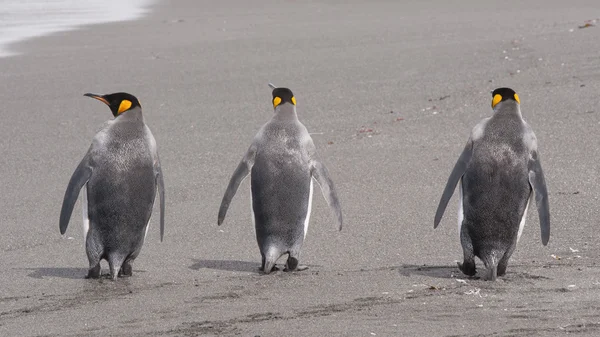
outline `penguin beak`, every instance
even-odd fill
[[[104,103],[109,106],[110,106],[110,103],[104,98],[100,95],[98,95],[90,93],[87,93],[83,95],[89,97],[90,97],[98,100]]]

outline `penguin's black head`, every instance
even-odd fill
[[[503,101],[511,100],[515,101],[520,104],[520,100],[518,95],[517,95],[515,91],[509,88],[496,88],[492,93],[493,98],[491,106],[493,108],[499,103]]]
[[[130,110],[136,107],[141,107],[139,100],[134,96],[130,94],[122,92],[104,95],[99,95],[88,93],[83,95],[99,100],[108,105],[112,112],[115,117],[126,111]]]
[[[296,100],[291,90],[287,88],[279,87],[272,90],[273,101],[272,99],[273,107],[275,108],[279,105],[285,103],[290,103],[294,105],[296,105]]]

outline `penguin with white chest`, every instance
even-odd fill
[[[150,130],[144,122],[141,107],[137,98],[127,93],[115,93],[107,95],[84,94],[108,105],[115,117],[100,131],[96,134],[89,149],[70,179],[63,201],[59,226],[61,234],[65,234],[79,192],[83,188],[82,201],[85,247],[89,262],[89,270],[87,278],[99,278],[101,269],[100,261],[105,258],[109,264],[111,277],[114,281],[119,276],[131,276],[133,262],[140,252],[147,232],[157,189],[160,194],[160,234],[162,242],[164,231],[164,183],[155,140]]]
[[[509,259],[514,251],[523,229],[530,198],[535,197],[540,222],[542,243],[547,246],[550,234],[550,222],[548,194],[537,147],[537,140],[531,127],[522,119],[519,96],[511,88],[498,88],[492,92],[492,107],[495,114],[476,125],[448,180],[435,215],[434,228],[438,226],[444,212],[457,184],[459,185],[459,233],[464,255],[464,263],[457,263],[463,274],[470,276],[476,275],[475,256],[480,258],[487,269],[484,279],[493,280],[505,274]]]
[[[301,248],[307,232],[311,209],[313,186],[313,178],[317,181],[329,206],[335,215],[339,229],[342,230],[342,213],[336,191],[324,164],[318,160],[315,146],[306,128],[298,119],[296,108],[296,100],[291,90],[287,88],[276,88],[272,86],[272,100],[275,116],[263,126],[255,137],[253,142],[232,176],[221,203],[218,216],[218,225],[222,224],[231,201],[241,183],[249,173],[251,177],[252,208],[257,240],[262,257],[261,270],[268,275],[275,266],[276,261],[284,254],[288,254],[285,271],[302,270],[307,268],[298,265]]]

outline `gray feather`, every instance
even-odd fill
[[[250,172],[254,163],[254,159],[256,152],[254,145],[252,145],[249,149],[246,154],[243,158],[234,172],[231,178],[221,203],[218,215],[218,225],[222,224],[226,215],[229,206],[238,188],[241,183],[247,176]]]
[[[471,159],[472,155],[472,141],[470,138],[454,167],[449,177],[441,198],[436,212],[434,223],[434,228],[437,228],[440,222],[448,203],[452,196],[457,184],[464,174]]]
[[[163,241],[165,224],[164,225],[165,215],[165,196],[164,181],[161,166],[159,161],[157,161],[155,169],[156,171],[156,183],[158,187],[159,196],[160,200],[160,234],[161,242]]]
[[[316,179],[320,186],[323,194],[330,208],[333,212],[335,216],[340,231],[342,230],[343,220],[341,208],[337,194],[332,180],[329,175],[328,171],[325,165],[318,161],[313,161],[311,171],[312,176]]]
[[[550,222],[549,205],[548,194],[544,176],[539,158],[536,150],[532,152],[532,157],[529,162],[529,181],[531,186],[534,191],[537,209],[538,211],[541,230],[541,236],[543,245],[548,245],[550,234]]]
[[[61,235],[65,233],[76,201],[81,189],[89,180],[93,173],[92,167],[89,166],[88,155],[86,155],[82,160],[72,175],[66,190],[65,193],[61,210],[59,225]],[[87,205],[83,205],[85,208]]]

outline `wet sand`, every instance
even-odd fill
[[[263,2],[260,7],[241,1],[202,2],[183,0],[159,2],[149,16],[137,21],[94,26],[25,42],[15,48],[25,54],[0,60],[0,154],[1,217],[0,332],[1,336],[319,336],[549,336],[569,334],[592,336],[600,334],[600,249],[598,229],[599,184],[597,155],[600,102],[599,27],[577,28],[599,14],[597,1],[513,1],[494,7],[473,0],[449,3],[440,0],[416,2],[366,1]],[[456,222],[456,195],[451,201],[439,229],[433,230],[433,217],[445,182],[474,125],[491,114],[489,90],[508,85],[519,93],[524,117],[536,132],[550,195],[552,230],[549,246],[542,246],[536,208],[530,208],[526,226],[506,276],[494,282],[465,278],[454,263],[462,257]],[[112,116],[105,106],[81,95],[87,92],[106,93],[126,91],[138,96],[159,147],[167,191],[166,241],[159,242],[157,208],[143,250],[134,265],[134,276],[117,280],[84,280],[87,268],[78,202],[65,237],[60,236],[57,222],[67,181],[102,123]],[[306,125],[338,189],[345,218],[345,229],[340,233],[320,192],[315,191],[311,223],[300,261],[310,267],[301,273],[258,274],[260,257],[250,216],[249,181],[243,182],[221,227],[216,224],[218,207],[230,177],[256,132],[272,115],[268,82],[292,88],[298,101],[299,119]]]

